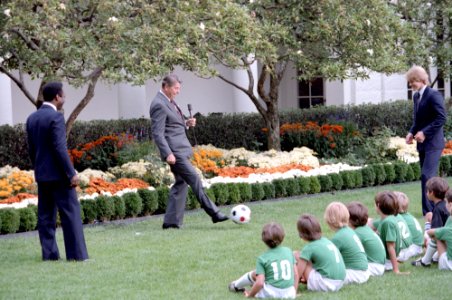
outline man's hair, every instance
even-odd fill
[[[339,202],[331,202],[327,207],[324,214],[324,218],[328,225],[329,225],[334,228],[338,229],[348,225],[349,219],[350,216],[347,208],[343,203]]]
[[[445,197],[446,192],[450,189],[446,180],[440,177],[431,177],[426,183],[426,189],[428,192],[432,192],[435,197],[443,200]]]
[[[165,76],[162,81],[162,88],[165,88],[166,86],[171,87],[175,85],[177,83],[182,83],[182,82],[178,77],[178,76],[174,74],[170,74],[166,76]]]
[[[270,248],[274,248],[280,245],[284,239],[285,235],[285,233],[283,228],[280,224],[273,222],[272,222],[265,225],[264,226],[262,230],[262,241]]]
[[[304,214],[299,217],[299,218],[297,222],[297,227],[299,234],[300,237],[308,241],[310,241],[319,240],[322,236],[322,232],[320,224],[316,218],[312,215],[308,214]]]
[[[402,213],[406,212],[408,211],[409,199],[407,195],[405,193],[397,191],[393,191],[396,196],[398,200],[399,208],[399,212]]]
[[[399,206],[398,202],[397,197],[394,193],[395,192],[387,191],[383,191],[378,193],[375,197],[375,201],[376,205],[384,215],[397,215],[399,210]]]
[[[348,203],[346,206],[348,210],[350,216],[349,219],[350,224],[354,227],[359,227],[364,226],[367,224],[368,218],[368,208],[360,202],[356,201],[355,201]]]
[[[406,74],[406,78],[408,82],[415,81],[423,82],[426,85],[430,84],[429,83],[429,77],[426,71],[423,67],[415,65],[408,70]]]
[[[62,96],[63,88],[63,84],[60,82],[50,82],[46,84],[45,84],[42,91],[44,101],[49,102],[54,100],[56,96],[57,95]]]

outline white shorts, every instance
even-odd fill
[[[452,270],[452,260],[449,260],[447,256],[447,254],[445,251],[439,258],[438,264],[438,268],[441,270]]]
[[[370,276],[380,276],[384,274],[385,270],[385,266],[384,264],[374,263],[368,263],[368,271]]]
[[[360,270],[346,269],[346,276],[344,282],[344,284],[348,284],[357,283],[359,284],[364,283],[368,281],[370,275],[368,271],[369,270]]]
[[[393,268],[392,264],[390,260],[386,259],[385,263],[384,267],[385,265],[385,271],[389,271],[393,270]]]
[[[342,280],[335,280],[323,277],[319,272],[314,269],[313,268],[309,274],[309,275],[307,283],[307,289],[313,291],[335,292],[342,288],[344,281]]]
[[[269,284],[264,283],[264,285],[262,289],[257,293],[255,297],[258,298],[269,298],[290,299],[294,299],[296,296],[296,292],[294,286],[288,287],[290,288],[281,289],[273,286]]]
[[[397,260],[401,262],[405,262],[406,261],[412,257],[422,254],[422,247],[418,245],[413,244],[406,248],[401,250],[398,257],[397,256]]]

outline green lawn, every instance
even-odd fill
[[[110,224],[103,226],[84,227],[91,261],[80,263],[62,261],[45,263],[40,260],[40,248],[37,234],[22,235],[0,239],[0,299],[197,299],[242,299],[242,295],[230,293],[227,288],[228,283],[244,273],[254,268],[256,257],[266,249],[260,238],[262,225],[270,221],[276,221],[282,224],[286,231],[286,238],[283,244],[294,249],[300,249],[304,244],[298,237],[295,223],[301,213],[311,213],[320,218],[325,235],[330,238],[332,234],[323,221],[323,210],[330,201],[346,202],[359,200],[368,206],[371,216],[375,217],[373,199],[376,192],[387,189],[404,191],[411,199],[410,212],[420,219],[420,182],[396,185],[317,195],[278,201],[267,201],[251,203],[252,217],[251,223],[242,226],[227,222],[213,225],[206,214],[200,211],[186,213],[184,228],[180,230],[161,230],[162,216],[157,216],[127,225]],[[400,266],[402,271],[410,271],[411,275],[399,276],[389,273],[379,278],[371,278],[367,284],[347,286],[337,293],[315,293],[306,291],[304,286],[298,289],[302,299],[449,299],[452,291],[452,272],[438,271],[436,266],[428,269],[413,268],[408,262]],[[61,231],[58,231],[58,240],[62,257],[64,253]],[[221,211],[228,212],[231,207],[224,207]]]

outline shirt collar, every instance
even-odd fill
[[[418,92],[419,92],[419,97],[420,95],[419,99],[421,99],[424,92],[427,86],[428,85],[424,85]]]
[[[43,105],[46,105],[51,107],[56,111],[57,111],[57,107],[53,104],[49,102],[43,102],[42,106]]]
[[[171,99],[168,98],[162,90],[158,91],[170,102],[172,102]]]

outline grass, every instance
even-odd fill
[[[37,234],[24,234],[0,239],[0,299],[233,299],[243,299],[243,295],[230,293],[227,289],[228,283],[255,267],[255,258],[266,249],[260,238],[262,225],[273,220],[282,224],[286,231],[285,245],[294,249],[300,249],[304,243],[297,237],[296,220],[301,213],[312,213],[321,220],[325,236],[331,237],[332,233],[323,222],[323,212],[327,204],[332,201],[348,202],[355,200],[361,201],[369,207],[371,217],[375,217],[373,198],[378,191],[387,189],[404,191],[411,200],[409,211],[421,221],[420,182],[414,183],[395,185],[316,195],[283,200],[249,203],[252,213],[251,223],[241,226],[228,222],[213,224],[203,211],[186,212],[184,227],[180,230],[161,230],[162,216],[151,217],[143,221],[130,224],[113,224],[85,227],[85,235],[91,260],[83,263],[67,262],[63,260],[56,262],[41,262],[40,257],[40,248]],[[317,293],[306,291],[305,286],[299,289],[300,299],[448,299],[452,291],[452,272],[439,271],[436,267],[428,268],[416,268],[406,263],[401,265],[401,271],[411,271],[410,275],[400,276],[389,273],[379,278],[371,278],[366,284],[346,286],[337,293]],[[57,232],[61,255],[65,257],[61,231]],[[227,212],[230,207],[223,207],[222,211]]]

